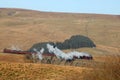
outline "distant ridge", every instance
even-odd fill
[[[64,16],[65,14],[69,16],[73,16],[71,15],[75,16],[76,14],[76,17],[80,15],[85,16],[89,15],[89,17],[93,17],[94,15],[94,17],[98,16],[96,17],[101,16],[105,16],[103,17],[108,16],[120,16],[120,15],[116,15],[104,14],[98,14],[92,13],[94,14],[90,13],[77,13],[63,12],[55,12],[45,11],[41,11],[28,9],[14,8],[0,8],[0,12],[1,10],[6,11],[8,10],[9,12],[10,10],[15,11],[27,11],[25,12],[29,11],[28,12],[41,13],[52,14],[56,15],[54,14],[61,15],[63,14]]]

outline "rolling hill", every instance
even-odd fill
[[[95,43],[98,48],[107,50],[109,51],[110,50],[114,52],[119,52],[120,48],[120,39],[120,16],[118,15],[112,15],[94,14],[89,14],[71,13],[66,13],[48,12],[42,12],[31,10],[18,9],[6,8],[0,8],[0,44],[1,42],[0,50],[1,52],[4,48],[8,48],[12,45],[16,45],[25,50],[29,49],[31,46],[37,43],[44,42],[50,42],[48,41],[57,42],[64,42],[64,40],[69,39],[71,36],[76,35],[82,35],[88,37]]]

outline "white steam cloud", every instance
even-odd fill
[[[92,57],[89,53],[83,52],[79,52],[75,51],[67,53],[65,53],[56,47],[51,46],[53,45],[47,44],[48,51],[51,53],[54,53],[55,54],[57,58],[67,60],[73,60],[74,58],[81,59],[85,58],[88,59],[92,59]]]
[[[42,60],[43,58],[42,53],[43,55],[44,49],[43,47],[39,52],[36,48],[32,49],[36,52],[36,55],[39,60]],[[35,57],[35,54],[32,54],[33,57]]]

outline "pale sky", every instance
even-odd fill
[[[105,14],[111,14],[120,15],[120,0],[0,0],[0,8],[16,8],[29,9],[41,11],[57,12],[65,12],[80,13],[90,13]]]

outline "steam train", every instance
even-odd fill
[[[30,54],[38,54],[36,52],[32,53],[34,52],[25,51],[17,50],[6,49],[6,47],[3,51],[3,53],[7,53],[16,54],[23,54],[21,55]],[[81,59],[92,60],[94,58],[90,56],[91,57],[85,56],[81,56],[79,59]],[[44,53],[41,55],[46,56],[56,56],[54,54],[50,53]],[[74,56],[74,59],[78,59],[76,56]]]
[[[3,51],[3,53],[7,53],[16,54],[24,54],[22,55],[29,54],[36,54],[38,53],[34,52],[25,51],[17,50],[6,49],[6,47]],[[43,56],[56,56],[53,54],[47,53],[43,53]]]

